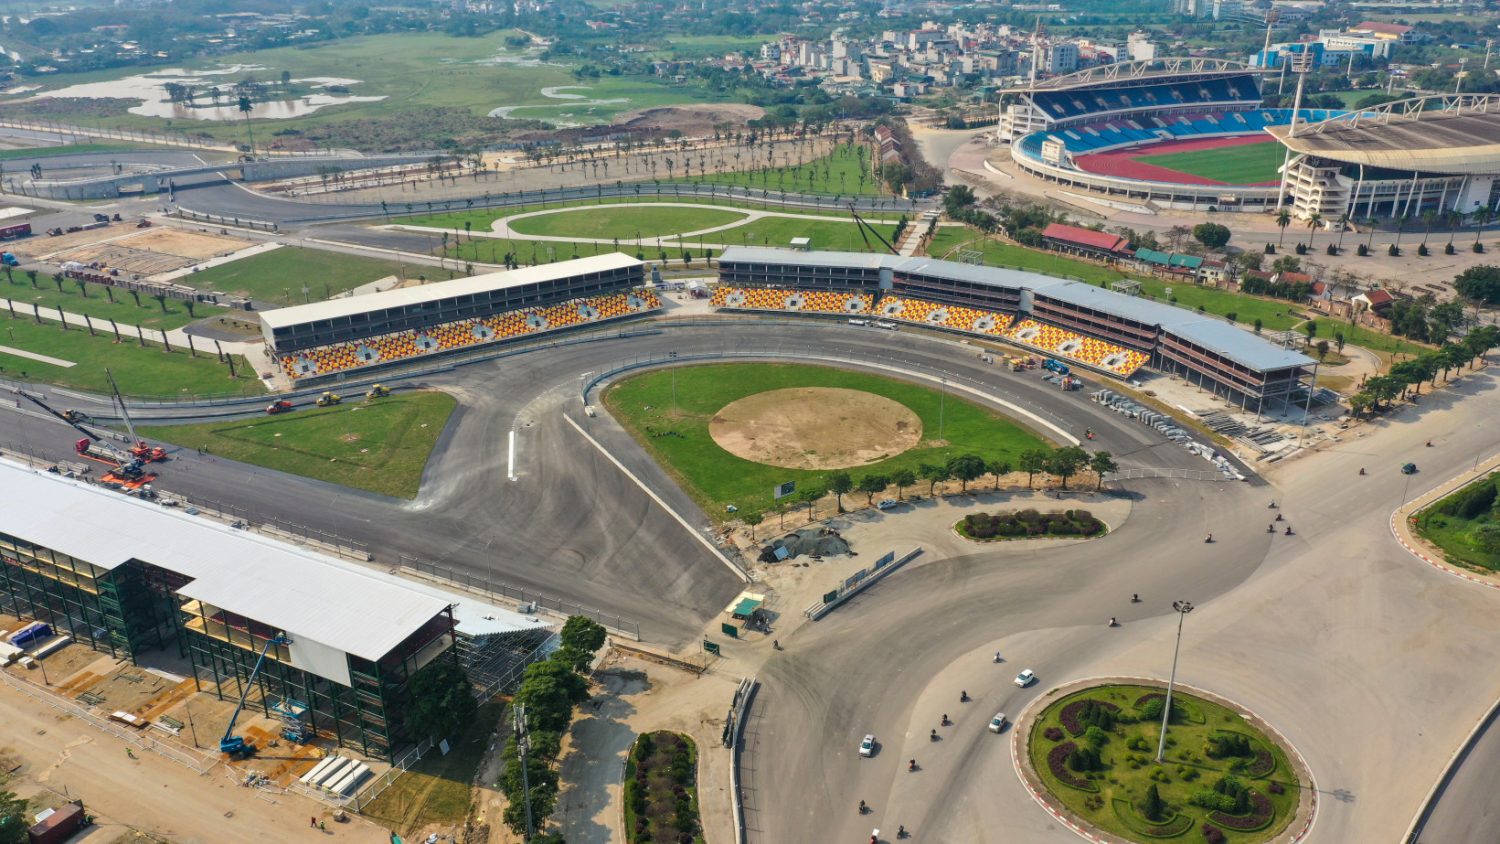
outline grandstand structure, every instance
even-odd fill
[[[1146,366],[1181,376],[1255,413],[1303,404],[1310,395],[1318,362],[1212,316],[1078,282],[1032,273],[924,258],[835,252],[808,252],[760,247],[728,247],[719,258],[719,281],[710,303],[724,309],[846,317],[863,315],[995,340],[1124,380]]]
[[[1008,144],[1011,161],[1024,172],[1066,186],[1178,209],[1262,210],[1275,207],[1280,198],[1277,184],[1225,185],[1206,179],[1181,178],[1154,168],[1106,167],[1115,152],[1146,152],[1157,146],[1211,146],[1240,139],[1273,141],[1267,129],[1292,123],[1292,109],[1262,109],[1261,69],[1228,60],[1167,58],[1105,66],[1047,80],[1005,94],[1000,105],[999,140]],[[1298,113],[1298,122],[1319,121],[1339,116],[1342,112],[1305,108]]]
[[[1286,172],[1286,197],[1294,216],[1308,220],[1314,212],[1331,221],[1347,214],[1351,218],[1418,218],[1426,212],[1472,214],[1484,208],[1495,210],[1500,194],[1500,95],[1434,95],[1393,102],[1360,112],[1334,116],[1308,123],[1277,125],[1267,129],[1292,154]]]
[[[411,677],[442,661],[462,665],[476,684],[515,677],[523,666],[543,654],[557,627],[477,598],[330,557],[203,517],[0,459],[0,612],[50,625],[54,631],[117,659],[150,665],[153,652],[165,651],[189,664],[196,687],[237,701],[252,678],[251,705],[268,716],[293,708],[310,728],[346,747],[386,760],[423,737],[407,730]]]
[[[645,282],[644,263],[623,254],[614,253],[267,311],[261,314],[262,332],[268,351],[288,378],[295,381],[347,373],[539,334],[647,313],[660,308],[660,300]]]

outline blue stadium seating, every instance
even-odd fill
[[[1066,120],[1095,113],[1124,110],[1230,103],[1257,103],[1260,99],[1252,78],[1247,75],[1187,83],[1167,82],[1143,86],[1095,91],[1044,91],[1033,94],[1033,100],[1049,115],[1058,120]]]
[[[1046,138],[1055,137],[1062,141],[1067,150],[1075,155],[1110,149],[1132,143],[1154,142],[1162,139],[1159,130],[1164,129],[1174,138],[1182,139],[1259,133],[1269,126],[1287,125],[1291,120],[1292,109],[1267,109],[1262,110],[1231,112],[1212,112],[1164,117],[1147,114],[1128,119],[1029,134],[1020,140],[1020,150],[1029,157],[1040,158],[1041,146]],[[1301,120],[1321,121],[1347,112],[1324,109],[1302,109]]]

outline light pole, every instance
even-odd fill
[[[1175,683],[1175,675],[1177,668],[1183,622],[1186,615],[1193,610],[1193,605],[1187,601],[1174,601],[1172,607],[1179,615],[1179,622],[1174,650],[1172,666],[1162,719],[1162,723],[1155,761],[1162,764],[1164,752],[1168,721],[1170,717],[1173,687]]]
[[[946,382],[946,376],[939,379],[941,384],[940,395],[940,404],[939,427],[938,438],[942,440],[943,436],[945,415]]]

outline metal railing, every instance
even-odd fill
[[[88,709],[58,696],[38,689],[33,685],[0,670],[0,680],[21,692],[57,710],[80,719],[94,727],[115,736],[135,747],[154,752],[199,774],[205,774],[219,763],[220,759],[202,755],[149,738],[144,732],[128,730],[96,715]]]
[[[172,212],[179,218],[221,226],[227,226],[272,232],[278,231],[278,224],[274,221],[269,221],[197,211],[178,206]]]
[[[544,609],[564,615],[580,615],[590,618],[612,631],[640,640],[639,625],[635,621],[567,600],[501,582],[493,582],[484,577],[474,575],[401,554],[398,561],[399,566],[482,593],[495,601],[509,600],[531,607]]]
[[[1105,474],[1103,478],[1104,482],[1138,479],[1176,479],[1225,482],[1239,480],[1216,471],[1169,468],[1133,468]]]

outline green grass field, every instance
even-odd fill
[[[829,472],[781,468],[749,461],[726,452],[710,436],[708,425],[715,414],[732,401],[766,391],[794,387],[830,387],[860,390],[888,398],[910,408],[923,422],[923,440],[903,454],[849,471],[855,475],[913,469],[924,463],[939,464],[961,454],[978,454],[987,460],[1014,459],[1024,450],[1047,446],[1041,438],[1013,420],[952,395],[943,396],[936,390],[874,375],[816,366],[773,364],[718,364],[675,369],[675,405],[673,371],[651,371],[619,382],[608,389],[603,400],[612,413],[714,519],[724,517],[725,505],[733,504],[745,511],[767,509],[773,502],[773,486],[793,479],[802,487],[823,483]],[[942,439],[938,441],[940,411]]]
[[[938,229],[928,247],[928,255],[955,261],[960,248],[981,251],[984,265],[1024,270],[1059,277],[1073,278],[1095,284],[1104,284],[1126,278],[1127,274],[1113,268],[1082,261],[1047,251],[1036,250],[984,236],[976,230],[965,227],[943,227]]]
[[[174,348],[170,354],[154,343],[143,348],[129,336],[117,344],[107,326],[93,337],[81,326],[71,326],[65,332],[57,322],[38,323],[26,318],[10,319],[7,312],[0,311],[0,345],[73,362],[74,367],[61,367],[0,351],[0,376],[25,380],[30,379],[105,393],[109,391],[104,369],[109,366],[124,393],[134,396],[190,396],[253,395],[264,391],[246,360],[236,359],[237,378],[231,380],[227,366],[218,362],[213,352],[200,349],[196,359],[185,349]]]
[[[476,238],[471,241],[466,239],[449,246],[446,255],[457,260],[475,263],[502,264],[506,252],[513,252],[521,265],[526,266],[612,253],[617,251],[633,256],[640,253],[646,261],[657,262],[661,260],[660,254],[665,253],[669,262],[680,262],[684,249],[667,246],[658,247],[653,240],[647,240],[638,246],[633,240],[621,240],[618,249],[610,242],[601,243],[562,241],[543,241],[524,239]],[[701,251],[695,247],[688,250],[698,262],[702,261]],[[711,250],[716,258],[718,250]]]
[[[80,143],[68,145],[14,149],[0,149],[0,161],[22,159],[28,159],[80,154],[125,151],[145,149],[165,149],[165,147],[153,147],[139,144],[105,143]]]
[[[615,205],[688,203],[694,205],[713,205],[729,209],[774,211],[777,215],[794,216],[842,216],[837,208],[824,209],[785,207],[754,201],[733,201],[708,197],[641,196],[610,198],[565,203],[531,204],[500,209],[478,209],[469,211],[398,217],[391,218],[390,223],[449,229],[457,233],[463,232],[465,222],[469,223],[472,231],[488,231],[494,221],[502,217],[542,210],[559,210],[567,208],[600,207]],[[868,222],[894,222],[900,214],[883,214],[862,215]]]
[[[858,144],[842,144],[827,156],[800,165],[765,167],[765,161],[752,162],[747,159],[742,163],[745,169],[739,172],[713,174],[681,180],[686,183],[730,185],[769,190],[774,195],[780,192],[829,195],[881,195],[886,192],[868,171],[868,151]]]
[[[1284,160],[1285,148],[1274,142],[1268,142],[1194,151],[1138,156],[1137,161],[1213,180],[1230,185],[1243,185],[1276,182],[1279,178],[1279,169]]]
[[[584,210],[562,211],[515,220],[510,226],[513,231],[525,235],[560,236],[590,239],[626,239],[662,237],[732,223],[746,216],[733,211],[674,207],[659,208],[603,207]]]
[[[361,810],[361,814],[416,841],[418,831],[431,824],[458,825],[468,816],[471,803],[474,778],[484,762],[487,747],[505,712],[505,705],[497,701],[480,705],[470,724],[453,744],[449,753],[445,755],[434,749]]]
[[[307,286],[309,300],[320,301],[330,296],[384,277],[397,275],[400,268],[397,262],[300,247],[283,247],[198,272],[182,278],[180,282],[202,289],[248,297],[261,302],[272,302],[283,305],[303,303],[302,286]],[[434,267],[407,267],[409,277],[423,272],[431,279],[446,276]]]
[[[178,66],[199,69],[251,64],[266,70],[244,73],[262,80],[275,79],[285,69],[295,78],[337,77],[361,80],[350,88],[354,95],[385,97],[380,101],[329,107],[304,117],[257,121],[257,145],[274,131],[307,130],[353,118],[387,118],[433,108],[459,108],[479,117],[498,107],[522,106],[512,117],[587,123],[606,122],[619,112],[649,107],[702,101],[700,89],[669,86],[646,76],[578,80],[567,66],[536,62],[532,53],[507,47],[503,40],[515,31],[497,31],[477,38],[452,37],[439,33],[407,33],[351,37],[302,46],[243,52],[192,60]],[[87,100],[78,100],[78,117],[91,124],[208,134],[225,141],[244,142],[246,132],[239,121],[167,120],[125,113],[133,101],[121,100],[118,114],[102,117],[89,109]],[[45,78],[49,91],[75,84],[113,80],[143,72],[137,67]],[[596,100],[620,100],[588,106],[545,96],[542,89],[585,84],[586,89],[563,91]],[[54,119],[69,120],[66,110],[52,113]],[[239,80],[238,75],[216,78]]]
[[[792,238],[809,237],[812,249],[864,252],[869,251],[884,252],[885,248],[872,236],[867,247],[858,225],[853,222],[837,222],[822,220],[804,220],[793,217],[774,216],[759,219],[728,229],[704,235],[704,241],[730,245],[750,245],[788,247]],[[895,224],[875,224],[876,228],[887,241],[894,241]]]
[[[162,426],[142,429],[148,436],[189,448],[201,448],[230,459],[398,498],[415,498],[428,459],[457,402],[449,395],[437,391],[403,392],[369,402],[351,395],[342,404],[321,409],[306,403],[289,414],[182,426]]]
[[[10,284],[0,280],[0,297],[16,302],[17,312],[34,303],[43,308],[60,308],[69,313],[86,315],[92,319],[114,320],[122,326],[128,325],[167,330],[185,325],[198,319],[220,315],[226,312],[226,308],[200,304],[193,305],[191,313],[183,301],[168,298],[161,302],[142,294],[139,306],[129,292],[98,285],[86,285],[81,289],[75,280],[65,280],[60,291],[48,275],[40,275],[35,289],[23,273],[14,273]]]
[[[1254,297],[1189,282],[1166,282],[1156,279],[1142,280],[1142,293],[1147,296],[1195,311],[1201,305],[1204,312],[1224,317],[1231,313],[1236,314],[1235,321],[1245,328],[1252,328],[1255,320],[1261,318],[1263,329],[1272,331],[1289,329],[1304,322],[1296,305],[1292,302]],[[1171,291],[1169,300],[1168,287]]]
[[[1260,829],[1243,832],[1218,823],[1225,844],[1256,844],[1273,840],[1294,818],[1302,786],[1283,748],[1231,709],[1178,690],[1173,697],[1174,718],[1168,729],[1165,765],[1153,761],[1160,730],[1160,711],[1150,718],[1140,710],[1146,695],[1162,696],[1160,688],[1107,684],[1064,696],[1051,703],[1032,724],[1027,755],[1033,769],[1051,794],[1092,825],[1131,841],[1202,841],[1198,831],[1209,818],[1209,810],[1191,804],[1188,799],[1204,789],[1212,790],[1222,777],[1229,774],[1269,803],[1272,815]],[[1070,732],[1060,716],[1065,707],[1085,699],[1115,706],[1122,719],[1106,729],[1095,724],[1097,744]],[[1065,764],[1065,772],[1075,783],[1063,783],[1049,765],[1049,753],[1066,744],[1097,749],[1102,771],[1077,771]],[[1138,813],[1148,788],[1155,783],[1170,815],[1161,818],[1160,828],[1181,830],[1173,835],[1151,833],[1152,825]],[[1210,737],[1231,733],[1248,738],[1250,757],[1210,757],[1206,750]],[[1246,768],[1235,773],[1237,761]],[[1080,729],[1087,722],[1073,721]]]

